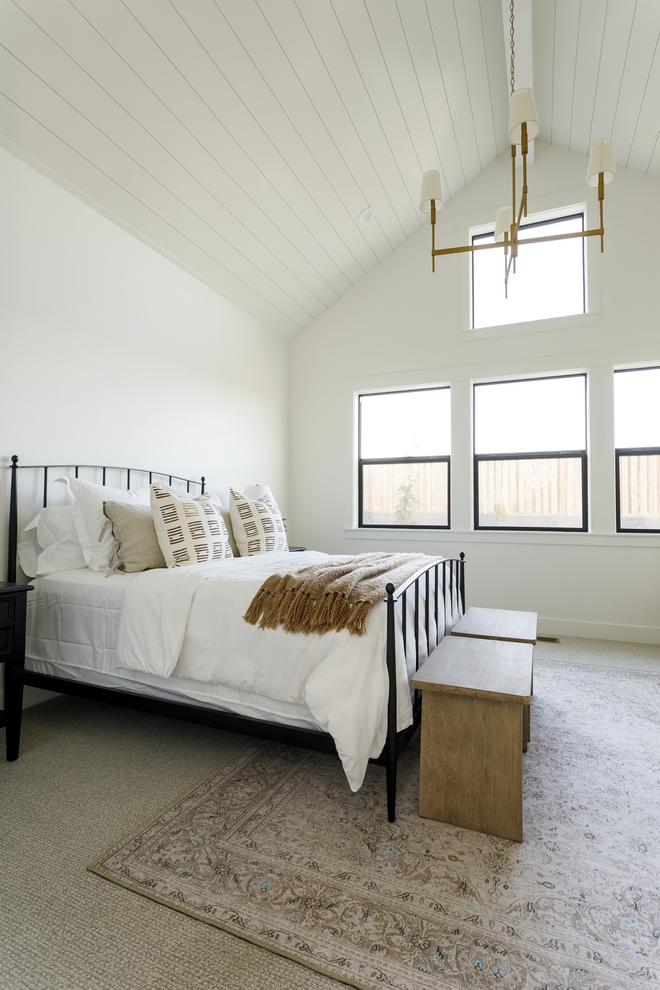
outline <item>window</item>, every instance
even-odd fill
[[[635,531],[660,532],[660,367],[614,372],[617,532]]]
[[[472,329],[546,319],[586,312],[586,288],[584,238],[566,240],[539,244],[521,245],[516,262],[516,274],[511,273],[508,283],[508,298],[504,292],[504,270],[503,251],[492,250],[473,252],[472,257]],[[535,237],[584,231],[584,214],[581,212],[568,216],[525,223],[520,230],[520,241]],[[493,243],[495,235],[491,232],[472,235],[472,244]]]
[[[522,529],[587,531],[586,392],[586,374],[568,376],[479,384],[474,386],[474,443],[475,529]]]
[[[359,395],[358,456],[358,523],[360,527],[433,528],[449,528],[450,416],[450,387],[444,387]]]

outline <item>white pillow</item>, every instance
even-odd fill
[[[168,568],[229,558],[233,556],[227,531],[219,507],[208,494],[195,497],[178,495],[166,488],[152,485],[150,489],[152,513],[159,545]]]
[[[77,533],[87,566],[96,571],[110,569],[117,544],[112,533],[112,528],[103,512],[103,502],[108,501],[117,501],[145,505],[149,505],[149,490],[145,488],[134,491],[97,485],[68,476],[55,480],[66,484],[73,499],[73,516]]]
[[[288,550],[287,538],[281,513],[273,498],[267,494],[256,500],[249,499],[230,488],[230,512],[234,538],[241,556],[254,555],[269,552]]]
[[[47,507],[42,509],[22,532],[17,548],[20,565],[27,577],[39,577],[61,571],[86,567],[86,563],[75,525],[73,505]]]

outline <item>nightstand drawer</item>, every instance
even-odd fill
[[[0,623],[13,621],[15,616],[15,605],[16,599],[13,597],[6,597],[4,598],[0,598]]]
[[[0,657],[10,653],[13,651],[13,627],[11,626],[0,630]]]

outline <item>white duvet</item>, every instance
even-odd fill
[[[262,630],[245,622],[242,617],[263,581],[272,574],[295,570],[327,558],[326,554],[310,551],[302,553],[275,553],[179,568],[151,570],[135,576],[127,588],[121,615],[117,650],[118,666],[165,677],[174,676],[221,684],[287,702],[302,703],[333,737],[352,791],[361,787],[369,758],[379,756],[386,738],[388,681],[385,657],[385,602],[372,608],[364,637],[352,636],[346,631],[326,633],[322,636],[284,633],[282,629]],[[398,648],[397,686],[399,731],[411,723],[412,711],[407,664]]]

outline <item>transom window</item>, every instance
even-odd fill
[[[660,532],[660,367],[614,372],[617,532],[635,531]]]
[[[568,216],[527,222],[521,225],[519,236],[521,242],[516,264],[516,273],[509,276],[507,297],[504,291],[504,270],[503,251],[489,250],[474,252],[472,256],[472,329],[553,318],[586,312],[586,289],[584,239],[577,237],[570,240],[524,245],[526,239],[557,234],[576,233],[584,230],[584,214],[580,212]],[[494,232],[472,234],[472,244],[494,243]]]
[[[479,384],[474,386],[474,449],[475,529],[523,529],[585,531],[587,526],[586,391],[586,374]]]
[[[358,453],[358,523],[360,527],[416,528],[448,529],[450,525],[449,497],[451,432],[450,427],[450,387],[430,388],[359,395]]]

